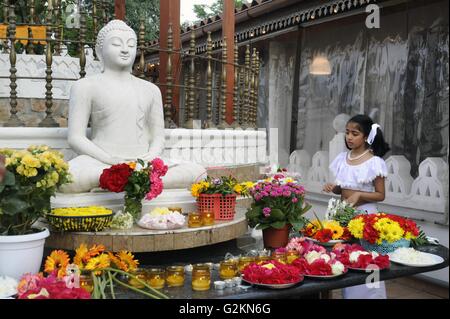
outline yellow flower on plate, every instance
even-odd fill
[[[358,239],[363,238],[363,236],[364,222],[362,217],[358,217],[358,218],[353,219],[349,222],[348,227],[348,229],[353,236]]]
[[[332,239],[335,240],[340,239],[342,236],[344,232],[344,230],[337,221],[325,221],[327,222],[323,222],[323,224],[324,228],[329,229],[332,231]]]

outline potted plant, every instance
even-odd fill
[[[191,186],[191,194],[197,198],[198,209],[200,213],[207,211],[213,212],[216,220],[230,220],[234,219],[236,199],[237,195],[248,196],[249,189],[253,186],[253,182],[244,182],[240,183],[234,178],[232,176],[215,178],[209,176],[204,180],[196,183]]]
[[[304,202],[305,189],[297,181],[290,177],[286,177],[282,173],[258,182],[250,191],[250,195],[254,198],[254,202],[247,211],[246,216],[250,226],[263,231],[264,246],[267,248],[276,248],[286,246],[291,228],[298,231],[304,227],[308,221],[302,216],[312,207]]]
[[[68,164],[64,161],[61,153],[50,149],[46,146],[31,146],[25,150],[18,150],[1,149],[0,154],[4,156],[5,167],[2,171],[0,181],[0,274],[7,275],[18,279],[23,273],[30,272],[34,273],[40,270],[45,239],[49,236],[49,231],[45,228],[37,229],[32,226],[40,218],[50,211],[50,199],[55,193],[57,188],[61,185],[70,182],[70,175],[68,171]]]

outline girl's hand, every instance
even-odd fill
[[[355,206],[359,201],[361,196],[361,193],[359,192],[355,192],[350,196],[346,199],[346,201],[347,203],[353,205],[351,206]]]
[[[336,185],[332,183],[328,183],[324,185],[323,190],[323,191],[328,193],[333,192],[333,190],[336,186]]]

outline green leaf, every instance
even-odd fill
[[[282,211],[279,209],[272,209],[270,215],[270,219],[274,221],[285,221],[286,218]]]
[[[255,228],[258,229],[263,230],[271,227],[271,225],[269,224],[260,224]]]
[[[285,227],[286,223],[285,221],[276,221],[278,222],[271,223],[270,226],[276,229],[283,229],[281,228]]]
[[[16,179],[14,173],[10,172],[11,171],[6,170],[5,175],[3,180],[0,184],[1,187],[1,185],[6,186],[11,186],[15,185]]]
[[[7,197],[9,198],[5,198],[0,202],[0,206],[3,207],[4,214],[9,215],[14,215],[19,213],[22,212],[28,208],[28,206],[27,202],[17,197]]]

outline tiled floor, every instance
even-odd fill
[[[387,298],[390,299],[449,299],[449,289],[414,277],[403,277],[395,279],[386,281]],[[340,289],[332,291],[332,299],[342,299],[342,292]]]

